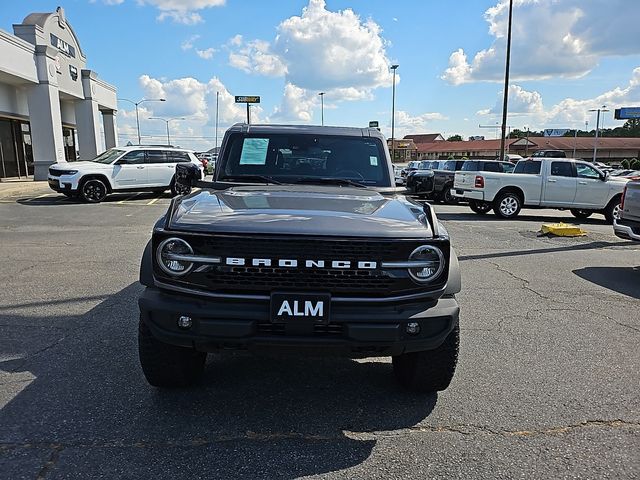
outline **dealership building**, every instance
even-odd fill
[[[31,13],[19,24],[13,24],[13,35],[0,29],[0,178],[25,177],[40,180],[46,180],[48,168],[52,163],[91,159],[107,148],[117,146],[116,121],[117,98],[115,87],[99,79],[96,73],[87,68],[87,60],[73,29],[66,19],[62,8],[58,7],[54,13]]]

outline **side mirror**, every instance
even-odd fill
[[[176,165],[175,180],[175,189],[178,195],[185,195],[191,192],[192,187],[200,180],[200,170],[195,164],[189,163],[179,163]]]
[[[609,177],[609,172],[607,171],[608,172],[603,172],[603,173],[600,177],[602,181],[607,181]]]

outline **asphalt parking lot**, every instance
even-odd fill
[[[436,396],[408,394],[394,385],[389,358],[359,360],[237,355],[211,356],[202,386],[180,391],[157,391],[146,384],[138,365],[136,339],[139,260],[153,223],[165,211],[170,196],[153,194],[114,196],[101,205],[85,205],[51,193],[7,198],[0,200],[0,243],[2,250],[0,310],[0,477],[9,479],[114,478],[288,478],[638,478],[640,474],[640,348],[640,245],[618,239],[599,216],[579,222],[565,212],[525,210],[517,221],[498,221],[493,215],[477,216],[464,206],[437,206],[459,256],[463,274],[460,361],[452,387]],[[551,238],[535,236],[542,223],[561,219],[582,225],[589,235],[578,238]]]

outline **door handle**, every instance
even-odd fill
[[[558,182],[556,181],[558,180],[549,178],[548,181],[549,182],[553,183]]]
[[[171,165],[167,165],[167,168],[175,168],[175,166]]]
[[[138,166],[135,168],[140,169],[144,169],[144,166]]]
[[[578,183],[581,185],[586,185],[589,183],[585,181],[579,181]]]

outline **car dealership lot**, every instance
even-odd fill
[[[4,198],[0,204],[0,239],[3,255],[0,306],[0,478],[172,477],[179,478],[293,478],[304,476],[331,478],[383,478],[436,477],[444,478],[583,477],[635,478],[640,474],[640,394],[638,390],[640,313],[640,246],[618,239],[599,216],[578,222],[567,212],[525,210],[516,221],[500,221],[493,215],[477,216],[465,206],[437,206],[438,215],[450,232],[463,272],[460,363],[451,387],[436,397],[404,393],[394,384],[388,359],[349,360],[267,356],[258,359],[243,355],[211,356],[202,386],[182,391],[158,391],[147,385],[138,366],[136,340],[139,260],[152,225],[170,202],[169,194],[113,195],[100,205],[89,205],[50,194]],[[534,234],[543,222],[561,220],[582,225],[589,235],[579,238],[544,238]]]

